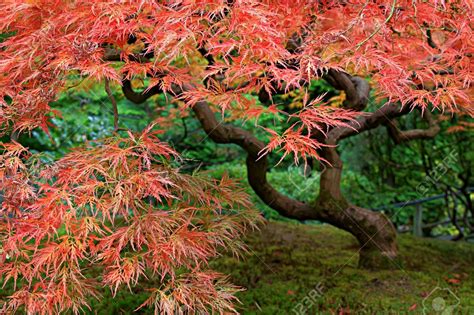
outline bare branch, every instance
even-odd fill
[[[316,219],[316,214],[313,207],[309,205],[281,194],[268,183],[266,176],[268,165],[267,160],[265,156],[259,156],[259,152],[265,147],[265,144],[248,131],[235,126],[224,124],[216,119],[215,114],[210,108],[207,102],[203,100],[198,102],[193,106],[193,110],[205,131],[210,138],[217,143],[237,144],[247,152],[247,174],[249,183],[260,198],[268,205],[284,216],[300,220]],[[173,84],[172,88],[173,93],[177,96],[194,88],[191,84],[185,84],[181,87]]]
[[[120,50],[110,47],[105,47],[105,49],[103,59],[105,61],[122,61],[121,53]]]
[[[395,120],[390,120],[385,123],[389,134],[396,144],[399,144],[403,142],[406,142],[417,139],[431,139],[435,137],[440,131],[440,127],[438,123],[434,119],[429,111],[425,111],[423,118],[428,124],[430,126],[426,129],[417,129],[402,131],[399,129]]]
[[[324,77],[334,88],[344,91],[346,95],[346,99],[343,104],[344,107],[350,109],[358,111],[362,110],[367,106],[370,91],[370,87],[366,80],[362,78],[356,76],[352,76],[344,72],[338,71],[331,68]]]
[[[347,127],[341,127],[335,128],[328,133],[327,138],[327,144],[335,144],[342,139],[358,134],[364,131],[376,128],[382,124],[394,118],[402,116],[409,113],[410,109],[408,106],[404,107],[397,105],[385,105],[376,111],[372,113],[365,113],[353,121],[349,122]]]
[[[392,18],[395,12],[397,0],[394,0],[392,4],[390,12],[384,23],[377,26],[373,33],[372,33],[365,39],[356,45],[356,50],[360,48],[361,47],[372,38],[381,30],[382,26],[388,24]]]

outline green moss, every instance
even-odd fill
[[[424,298],[437,288],[448,289],[462,301],[456,310],[464,314],[474,313],[474,265],[474,246],[468,244],[416,238],[405,235],[399,237],[400,256],[399,261],[393,262],[394,270],[376,271],[361,270],[357,267],[359,247],[355,239],[347,233],[326,225],[322,226],[290,225],[282,223],[270,223],[260,231],[248,237],[247,241],[251,250],[245,260],[230,263],[227,257],[212,262],[214,269],[230,274],[233,282],[248,289],[238,295],[242,303],[239,310],[244,314],[295,314],[299,310],[305,310],[307,314],[328,314],[337,313],[343,309],[358,314],[398,314],[402,313],[423,314],[423,301],[429,302]],[[314,289],[319,285],[323,287],[323,294],[319,297]],[[426,314],[435,314],[429,310]]]

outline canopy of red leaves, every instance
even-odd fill
[[[439,0],[425,1],[400,0],[384,1],[241,0],[237,1],[210,0],[196,1],[179,0],[173,1],[94,1],[4,0],[0,5],[4,16],[0,22],[0,32],[12,34],[0,47],[0,131],[14,130],[25,131],[38,127],[47,130],[49,117],[54,114],[48,105],[64,87],[71,74],[121,82],[122,78],[128,79],[160,75],[159,81],[152,79],[149,88],[158,84],[166,91],[170,91],[171,85],[193,82],[199,84],[206,78],[221,75],[219,84],[202,85],[181,95],[189,107],[202,98],[211,101],[223,111],[242,109],[254,113],[258,110],[242,95],[265,89],[270,92],[275,86],[290,89],[320,77],[330,68],[370,77],[379,97],[402,105],[451,111],[468,111],[472,116],[473,52],[473,3],[469,0],[443,1]],[[294,147],[304,133],[291,130],[277,138],[287,153],[296,150],[311,154],[314,143],[304,148]],[[105,58],[111,52],[118,54],[123,62],[119,66]],[[129,56],[140,54],[144,56],[151,53],[155,56],[149,63]],[[202,48],[213,63],[206,66],[197,50]],[[328,121],[343,120],[336,114]],[[316,122],[328,123],[321,115]]]

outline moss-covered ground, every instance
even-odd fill
[[[211,263],[211,268],[230,275],[232,282],[247,289],[237,295],[241,302],[237,310],[243,314],[428,314],[443,314],[435,310],[448,310],[445,314],[474,314],[474,243],[452,242],[401,235],[399,239],[400,261],[394,263],[392,270],[378,271],[361,270],[357,268],[359,246],[351,235],[328,225],[309,225],[269,222],[258,231],[251,233],[246,240],[250,250],[240,260],[225,254]],[[92,308],[89,314],[153,314],[151,308],[134,311],[148,296],[146,289],[150,284],[142,283],[131,292],[124,287],[113,299],[110,290],[103,288],[101,300],[91,300]],[[0,297],[8,294],[9,289],[5,288],[0,291]],[[453,312],[448,311],[453,306]]]
[[[400,262],[394,263],[394,270],[378,271],[366,271],[357,268],[358,252],[359,246],[353,237],[346,233],[330,226],[313,226],[271,222],[247,237],[249,252],[240,260],[225,255],[212,263],[213,268],[230,275],[232,282],[247,289],[237,295],[242,303],[237,309],[243,314],[436,314],[436,310],[446,310],[453,305],[454,314],[474,314],[474,244],[458,243],[429,239],[417,238],[407,235],[399,236]],[[93,312],[97,314],[129,314],[144,300],[146,292],[138,287],[133,294],[125,290],[119,292],[114,300],[107,292],[101,301],[93,304]],[[147,310],[141,310],[137,313],[147,313]]]

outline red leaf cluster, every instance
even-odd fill
[[[153,290],[149,300],[144,304],[154,306],[162,312],[171,314],[182,307],[195,311],[232,311],[233,294],[240,289],[229,284],[223,276],[207,269],[207,261],[218,254],[219,249],[239,250],[241,246],[235,241],[256,221],[258,214],[252,210],[246,194],[226,177],[219,181],[179,173],[172,165],[174,159],[178,158],[176,152],[158,140],[151,126],[139,135],[129,134],[127,138],[115,137],[92,143],[76,149],[52,165],[36,165],[31,173],[31,164],[35,157],[31,155],[18,143],[2,143],[3,153],[0,157],[0,181],[4,200],[0,211],[0,274],[6,282],[13,281],[17,291],[4,302],[3,311],[24,309],[29,313],[54,313],[72,309],[75,313],[87,306],[88,298],[98,295],[95,289],[99,283],[108,286],[115,292],[124,284],[131,288],[145,278],[157,277],[161,285]],[[100,280],[93,279],[87,270],[101,269]]]

